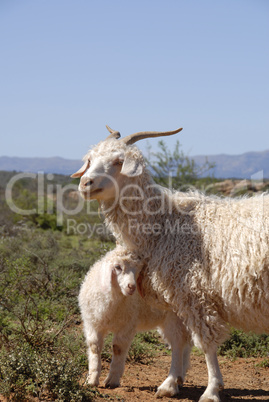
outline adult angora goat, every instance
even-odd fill
[[[217,348],[229,334],[228,323],[237,328],[259,332],[269,332],[269,195],[250,198],[230,199],[204,196],[198,193],[187,193],[173,192],[156,185],[147,169],[141,152],[132,144],[143,138],[174,134],[180,130],[164,133],[137,133],[121,139],[119,133],[108,128],[111,134],[86,154],[84,166],[72,177],[81,177],[79,189],[85,199],[98,199],[105,218],[105,222],[111,229],[118,241],[124,243],[131,249],[138,251],[147,264],[143,273],[142,286],[146,298],[155,303],[176,312],[191,332],[194,343],[205,352],[208,371],[208,386],[200,401],[219,401],[219,390],[224,386],[217,359]]]

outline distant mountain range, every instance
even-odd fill
[[[0,159],[0,170],[10,171],[29,172],[33,172],[35,173],[40,172],[60,174],[66,175],[70,175],[79,169],[82,165],[82,161],[78,160],[65,159],[60,157],[12,157],[2,156]]]
[[[211,155],[206,158],[211,163],[215,163],[215,167],[213,170],[215,178],[228,178],[251,179],[252,176],[262,171],[263,178],[269,178],[269,150],[259,152],[249,152],[239,155],[225,155],[227,154]],[[198,165],[202,165],[204,162],[206,157],[201,155],[197,156],[192,157]]]
[[[199,165],[203,165],[206,158],[211,163],[215,162],[215,167],[213,170],[215,178],[228,178],[251,179],[251,177],[261,171],[263,171],[263,178],[269,178],[269,150],[261,152],[250,152],[239,155],[227,155],[225,154],[205,156],[201,155],[190,157]],[[60,157],[40,158],[36,157],[30,158],[12,157],[2,156],[0,159],[0,170],[8,171],[31,172],[40,172],[70,175],[80,168],[82,163],[81,160],[77,160],[65,159]]]

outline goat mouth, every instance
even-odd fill
[[[92,190],[93,191],[89,190],[85,191],[84,189],[82,192],[83,196],[87,198],[91,198],[96,194],[100,193],[102,191],[101,187],[100,189]]]
[[[126,293],[130,296],[134,294],[135,290],[136,289],[132,290],[128,289],[130,290],[126,290]]]
[[[101,188],[91,191],[89,191],[89,195],[91,196],[95,194],[99,193],[103,190]]]

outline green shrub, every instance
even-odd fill
[[[88,387],[82,387],[81,382],[87,369],[87,361],[82,330],[78,325],[80,321],[77,298],[79,289],[82,279],[92,263],[111,247],[96,241],[92,242],[69,239],[62,232],[43,231],[39,229],[27,230],[22,231],[18,236],[4,238],[0,243],[0,343],[2,347],[0,359],[0,394],[18,401],[28,400],[35,397],[43,400],[68,401],[88,401],[92,399],[93,391]]]
[[[17,401],[27,401],[31,397],[37,397],[41,400],[68,401],[91,401],[96,393],[89,387],[80,386],[80,380],[83,373],[83,367],[79,366],[74,359],[64,353],[50,354],[45,348],[40,353],[26,344],[23,345],[17,346],[11,351],[4,350],[1,354],[0,373],[0,393],[5,396],[12,396],[12,400]]]
[[[39,227],[40,227],[43,229],[61,230],[64,228],[61,226],[57,225],[57,219],[56,214],[49,214],[43,213],[45,214],[39,214],[36,218],[35,220]]]
[[[219,349],[219,354],[228,356],[234,359],[237,357],[253,357],[268,356],[269,344],[269,335],[260,335],[249,333],[245,333],[242,331],[237,330],[233,330],[231,336]]]

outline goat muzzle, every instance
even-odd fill
[[[82,177],[80,180],[80,187],[83,189],[85,189],[93,184],[94,181],[93,180],[86,177]]]
[[[136,288],[136,285],[132,284],[128,284],[128,294],[131,295],[135,292]]]

